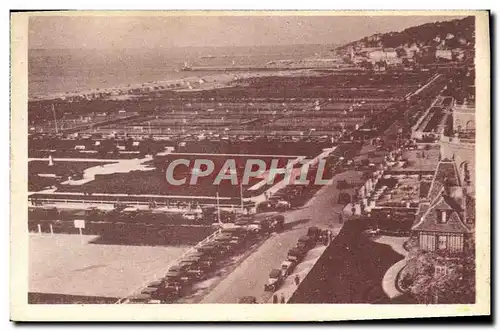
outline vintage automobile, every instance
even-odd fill
[[[205,276],[207,274],[208,270],[200,266],[197,265],[192,267],[186,272],[188,276],[189,277],[197,281],[198,281],[202,280]]]
[[[165,281],[166,280],[162,278],[162,279],[150,282],[147,286],[147,287],[154,288],[158,288],[164,285]]]
[[[142,293],[130,297],[127,299],[128,303],[135,304],[155,303],[161,303],[161,302],[152,298],[151,295]]]
[[[262,231],[271,232],[280,232],[284,230],[284,227],[285,219],[283,215],[274,215],[276,216],[271,216],[266,218],[260,222],[261,227]]]
[[[321,231],[318,227],[314,226],[311,227],[310,226],[307,233],[307,237],[308,236],[314,239],[312,240],[318,241],[321,233]]]
[[[215,266],[215,257],[209,254],[205,254],[200,252],[196,252],[188,256],[181,260],[181,263],[186,262],[192,262],[191,268],[194,266],[199,267],[205,270],[209,270]]]
[[[283,277],[287,277],[292,273],[295,268],[297,264],[295,261],[285,260],[287,261],[283,261],[281,265],[281,269],[283,274]]]
[[[298,247],[294,247],[288,251],[287,259],[290,261],[294,262],[297,264],[301,262],[305,256],[307,252],[307,251]]]
[[[271,223],[270,225],[272,230],[275,231],[280,232],[284,230],[285,218],[283,215],[277,215],[271,218]]]
[[[290,201],[282,199],[283,200],[278,200],[276,204],[276,209],[280,211],[285,211],[291,208],[291,204]]]
[[[169,271],[165,276],[167,283],[175,282],[178,283],[184,284],[189,284],[193,279],[187,275],[188,274],[184,271],[175,271],[169,270]]]
[[[256,304],[258,303],[256,297],[252,296],[244,296],[240,298],[239,297],[238,303],[241,304]]]
[[[211,256],[216,260],[226,253],[228,251],[218,243],[211,242],[197,248],[198,252],[200,252],[204,254],[204,255]]]
[[[274,269],[269,273],[269,278],[267,282],[264,287],[264,290],[267,291],[274,292],[279,289],[279,288],[283,282],[284,279],[282,271],[279,269]]]
[[[154,297],[165,302],[171,302],[181,297],[185,288],[181,283],[174,281],[170,281],[163,286],[159,288],[158,289],[154,295]]]
[[[147,294],[151,296],[153,299],[155,295],[155,294],[158,290],[158,288],[152,287],[146,287],[141,290],[141,294]]]
[[[297,243],[297,247],[298,247],[306,251],[308,251],[316,246],[316,241],[314,237],[308,236],[307,235],[305,236],[300,237]]]

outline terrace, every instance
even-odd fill
[[[391,189],[384,190],[381,196],[377,201],[377,206],[383,207],[384,206],[391,207],[389,206],[395,207],[399,206],[402,207],[407,206],[407,203],[416,204],[420,202],[420,181],[418,175],[397,175],[395,176],[391,176],[391,178],[397,179],[396,185]]]
[[[437,164],[439,160],[439,156],[440,152],[439,148],[434,147],[432,148],[426,149],[404,150],[402,158],[406,161],[404,165],[400,167],[395,167],[391,168],[391,173],[397,174],[398,172],[415,173],[423,173],[434,172]]]

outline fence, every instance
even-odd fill
[[[37,196],[31,197],[39,203],[53,204],[57,203],[62,204],[78,204],[87,205],[91,205],[96,207],[100,205],[111,205],[118,203],[127,205],[148,207],[149,208],[151,201],[129,200],[117,200],[115,196],[115,200],[83,199],[72,199],[51,197],[49,198],[44,198]],[[234,203],[219,203],[220,208],[235,210],[239,210],[241,208],[241,204],[239,201]],[[214,206],[216,203],[216,198],[214,197],[212,202],[198,202],[199,207],[205,207]],[[165,201],[155,201],[156,207],[168,207],[172,205],[169,202]],[[173,204],[178,200],[184,202],[187,200],[191,200],[189,196],[184,197],[174,198],[166,198],[171,199]],[[254,207],[256,204],[250,201],[244,201],[244,207]],[[34,202],[32,202],[32,206],[38,206]],[[172,207],[172,211],[176,208]]]

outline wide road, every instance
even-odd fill
[[[264,292],[264,285],[267,281],[269,273],[272,269],[280,266],[282,261],[286,260],[288,250],[294,246],[300,236],[305,235],[309,226],[328,227],[335,232],[339,231],[342,225],[338,220],[338,214],[344,206],[337,204],[339,192],[336,188],[336,181],[344,179],[350,182],[361,182],[361,173],[352,171],[337,174],[330,182],[333,183],[324,187],[302,208],[289,211],[284,214],[287,223],[285,232],[275,234],[265,242],[252,254],[244,261],[216,287],[204,297],[201,303],[237,303],[239,298],[243,296],[255,296],[258,302],[267,302],[273,293]]]

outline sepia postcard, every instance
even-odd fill
[[[490,68],[489,11],[35,11],[11,13],[11,276],[11,319],[15,321],[320,321],[490,315]]]

